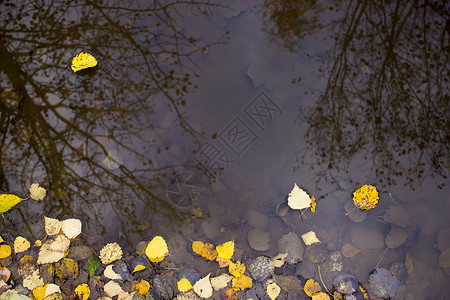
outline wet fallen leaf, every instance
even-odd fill
[[[39,276],[38,271],[36,268],[29,276],[27,276],[23,281],[22,285],[30,290],[32,290],[36,288],[37,287],[45,285],[43,279]]]
[[[184,278],[183,278],[177,282],[177,286],[179,291],[181,292],[185,292],[193,288],[192,284],[190,283],[188,279]]]
[[[68,258],[63,258],[63,259],[55,263],[54,268],[54,270],[55,276],[61,280],[65,281],[77,278],[79,271],[78,263],[72,259]]]
[[[80,220],[76,219],[66,219],[61,222],[61,228],[63,232],[69,239],[73,239],[78,236],[81,232],[82,224]]]
[[[23,199],[15,195],[11,194],[1,194],[0,197],[0,213],[4,213],[11,209],[14,206],[21,202]]]
[[[272,300],[275,300],[278,296],[280,294],[281,288],[274,282],[272,283],[271,283],[267,286],[266,291],[269,296]]]
[[[20,236],[18,238],[17,236],[14,242],[14,251],[16,254],[27,250],[30,246],[30,244],[28,240]]]
[[[222,291],[220,295],[222,300],[239,300],[239,297],[235,290],[232,289],[234,288],[228,287]]]
[[[316,201],[315,197],[311,197],[311,202],[310,206],[312,214],[313,213],[315,213],[316,205],[317,205],[317,201]]]
[[[3,244],[1,245],[0,246],[0,259],[3,258],[9,257],[11,254],[11,247],[9,245]]]
[[[311,205],[311,199],[309,195],[303,190],[298,187],[296,183],[293,189],[290,193],[288,197],[288,206],[293,209],[299,209],[299,210],[310,207]]]
[[[44,216],[44,225],[45,231],[49,236],[55,235],[59,233],[62,227],[62,223],[58,220],[53,218],[51,218]]]
[[[24,295],[19,294],[16,290],[9,290],[0,295],[0,300],[31,300],[30,298]]]
[[[242,275],[241,277],[234,277],[232,280],[232,288],[235,290],[241,290],[248,289],[252,288],[252,279],[246,275]]]
[[[355,205],[359,208],[363,210],[369,210],[373,208],[377,205],[379,197],[378,192],[375,186],[369,185],[365,185],[357,189],[353,194],[353,200]]]
[[[90,294],[90,290],[88,285],[86,284],[80,284],[75,288],[75,292],[79,299],[83,300],[87,300],[89,298]]]
[[[122,258],[122,250],[118,243],[114,242],[115,243],[110,243],[106,245],[101,249],[99,258],[104,265],[107,265],[117,260]]]
[[[289,253],[281,253],[276,256],[271,258],[271,260],[275,267],[279,268],[283,266],[285,262],[286,258],[287,257]]]
[[[320,241],[317,237],[315,232],[311,231],[309,231],[301,236],[303,241],[307,246],[316,243],[320,243]]]
[[[66,252],[69,248],[70,244],[70,240],[64,235],[57,235],[54,240],[49,239],[41,246],[38,257],[37,264],[42,264],[53,263],[58,261],[64,257]]]
[[[229,265],[232,261],[229,259],[225,259],[218,257],[217,256],[216,260],[218,263],[220,268],[223,268],[229,266]]]
[[[46,194],[46,190],[44,188],[40,187],[38,183],[35,183],[31,185],[29,189],[30,194],[30,198],[31,198],[38,201],[43,200]]]
[[[71,67],[74,73],[75,72],[92,67],[94,67],[97,65],[97,61],[92,55],[88,53],[81,52],[73,58],[71,66]]]
[[[46,288],[45,290],[44,299],[49,296],[55,293],[61,293],[60,287],[58,285],[51,283],[49,283]]]
[[[202,278],[195,283],[193,287],[195,292],[197,293],[197,295],[203,298],[207,298],[211,297],[213,293],[213,289],[210,282],[210,274],[208,274],[208,275],[203,278]]]
[[[218,257],[226,260],[230,260],[232,257],[234,253],[234,240],[232,240],[216,247],[217,253],[218,253]]]
[[[239,261],[238,261],[235,263],[231,262],[229,265],[229,273],[236,277],[241,277],[245,272],[246,268],[245,264],[243,264]]]
[[[304,290],[306,294],[310,297],[311,297],[315,294],[321,291],[321,288],[319,283],[312,279],[308,279],[305,284],[304,286]]]
[[[204,243],[200,241],[194,241],[192,244],[192,250],[197,254],[208,260],[214,260],[217,256],[217,251],[213,244],[209,243]]]
[[[88,265],[89,274],[91,278],[95,275],[95,271],[99,268],[101,263],[98,257],[94,255],[92,255],[88,258],[88,262],[89,266]]]
[[[36,299],[37,300],[44,300],[45,296],[45,292],[48,285],[48,282],[46,285],[37,287],[32,291],[33,295]]]
[[[233,278],[234,277],[228,274],[222,274],[222,275],[215,277],[214,277],[210,279],[212,287],[213,287],[215,291],[220,290],[226,287],[228,284]]]
[[[113,297],[119,295],[119,294],[124,292],[120,285],[116,282],[112,280],[110,281],[104,285],[104,291],[109,297]]]
[[[105,269],[103,274],[104,274],[105,277],[112,280],[122,280],[122,278],[118,273],[114,272],[113,267],[113,265],[108,265]]]
[[[327,293],[321,292],[319,292],[317,293],[312,296],[312,300],[330,300],[330,298]]]
[[[163,261],[164,257],[169,255],[169,250],[165,241],[161,236],[155,236],[148,244],[146,248],[145,253],[148,258],[151,262],[157,263]]]
[[[142,278],[140,282],[136,284],[136,289],[140,295],[145,296],[149,290],[150,288],[150,283],[147,281],[143,279]]]

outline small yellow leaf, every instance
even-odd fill
[[[136,289],[140,295],[145,296],[149,290],[150,288],[150,283],[147,281],[143,279],[142,278],[140,282],[136,284]]]
[[[92,55],[88,53],[80,52],[78,55],[73,58],[71,66],[72,70],[75,72],[92,67],[94,67],[97,65],[97,61]]]
[[[78,297],[79,298],[83,300],[87,300],[89,298],[90,294],[90,290],[88,285],[86,284],[80,284],[75,288],[75,292]]]
[[[179,291],[184,293],[185,292],[193,288],[192,284],[190,283],[188,279],[184,278],[183,278],[177,282],[177,284]]]
[[[235,263],[231,262],[229,266],[229,273],[236,277],[241,277],[245,272],[246,268],[245,264],[241,264],[240,260]]]
[[[241,290],[248,289],[252,288],[252,279],[246,275],[242,275],[241,277],[234,277],[232,281],[232,288],[235,290]]]
[[[32,291],[33,295],[36,299],[37,300],[44,300],[45,294],[46,289],[48,285],[48,282],[46,285],[37,287]]]
[[[44,198],[46,194],[46,190],[44,188],[40,187],[38,183],[33,183],[35,184],[32,184],[29,190],[30,194],[30,198],[31,198],[38,201],[43,199]]]
[[[357,189],[353,194],[353,200],[355,205],[359,208],[363,210],[369,210],[373,208],[377,205],[379,197],[378,192],[375,186],[369,185],[365,185]]]
[[[110,243],[105,246],[101,249],[99,258],[104,265],[107,265],[113,262],[122,258],[122,250],[118,243],[114,242],[115,243]]]
[[[21,202],[23,199],[15,195],[11,194],[1,194],[0,197],[0,213],[4,213],[11,209],[14,206]]]
[[[232,240],[216,247],[217,252],[219,257],[223,259],[228,260],[233,256],[234,252],[234,240]]]
[[[3,244],[1,245],[0,246],[0,259],[8,257],[11,255],[11,247],[9,245]]]
[[[32,245],[38,247],[42,246],[42,244],[41,240],[36,240],[34,245]]]
[[[330,298],[327,293],[321,292],[319,292],[317,293],[312,296],[312,300],[330,300]]]
[[[315,197],[311,197],[311,203],[310,205],[312,214],[313,213],[315,213],[316,206],[317,204],[317,200],[316,202]]]
[[[310,297],[315,294],[321,291],[321,289],[320,285],[316,281],[312,279],[308,279],[305,284],[304,286],[304,290],[306,294]]]
[[[161,236],[155,236],[148,244],[146,248],[145,253],[149,260],[156,263],[161,262],[164,258],[165,256],[169,255],[169,250],[165,241]]]
[[[145,270],[147,268],[143,265],[136,265],[136,266],[132,272],[132,274],[139,271]]]
[[[23,264],[24,264],[28,262],[33,262],[34,258],[34,257],[29,255],[25,255],[18,261]]]
[[[278,296],[280,294],[281,288],[274,282],[270,284],[269,284],[266,289],[267,293],[272,300],[275,300]]]
[[[14,242],[14,251],[16,254],[27,250],[30,246],[30,242],[26,239],[20,236],[16,238]]]
[[[208,260],[214,260],[217,256],[217,252],[213,244],[208,243],[204,243],[200,241],[194,241],[192,244],[192,248],[195,253],[199,255]]]

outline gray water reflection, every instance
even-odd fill
[[[441,229],[450,225],[448,218],[448,117],[448,34],[445,30],[447,6],[427,3],[378,5],[369,1],[344,1],[331,5],[323,1],[264,1],[255,6],[251,1],[227,1],[228,8],[205,1],[202,5],[171,2],[154,2],[151,7],[111,0],[103,2],[78,1],[45,3],[1,2],[1,89],[18,88],[23,94],[23,101],[1,104],[2,145],[1,150],[2,190],[24,194],[31,182],[41,182],[51,193],[44,203],[25,202],[5,215],[13,231],[40,238],[32,224],[41,222],[41,214],[60,218],[79,217],[86,220],[86,234],[101,234],[108,242],[123,237],[131,246],[156,234],[165,234],[171,248],[171,258],[176,266],[193,266],[205,275],[212,270],[210,265],[186,251],[191,240],[207,238],[216,244],[235,238],[244,260],[259,255],[247,243],[247,233],[256,227],[249,217],[253,210],[265,214],[270,221],[263,226],[271,237],[270,249],[263,253],[273,256],[277,254],[276,240],[291,230],[301,234],[313,229],[330,250],[338,250],[363,228],[378,238],[384,238],[391,228],[381,217],[391,205],[397,205],[406,211],[419,231],[413,246],[387,250],[380,265],[386,267],[410,254],[416,268],[400,288],[398,298],[414,296],[437,298],[450,294],[446,286],[447,272],[437,264],[436,236]],[[367,183],[375,184],[380,189],[380,203],[363,223],[351,223],[345,214],[344,205],[358,185]],[[295,182],[320,199],[316,214],[308,213],[304,222],[293,212],[282,218],[276,215],[275,207],[287,197]],[[344,271],[352,273],[363,283],[386,249],[377,247],[363,250],[358,256],[344,260]],[[99,60],[98,68],[74,75],[68,67],[71,58],[81,50],[91,51]],[[317,268],[306,261],[297,267],[287,267],[280,272],[318,278]],[[200,206],[204,212],[202,219],[190,219],[189,209]],[[270,111],[277,112],[267,123],[254,122],[251,116],[267,116]],[[328,287],[335,272],[322,273]],[[274,108],[264,110],[260,95]],[[245,128],[250,132],[240,138],[236,134]]]

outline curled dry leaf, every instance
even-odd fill
[[[81,232],[82,224],[80,220],[76,219],[67,219],[61,222],[61,228],[63,232],[69,239],[73,239],[78,236]]]
[[[40,187],[38,183],[33,183],[35,184],[32,184],[29,190],[31,198],[38,201],[43,200],[46,194],[46,190],[44,188]]]
[[[107,265],[117,260],[122,258],[122,250],[118,243],[114,242],[115,243],[110,243],[105,246],[101,249],[99,258],[104,265]]]

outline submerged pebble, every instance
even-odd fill
[[[275,268],[274,264],[271,261],[268,257],[264,256],[259,256],[253,260],[249,266],[249,270],[253,278],[257,281],[262,281],[267,278],[272,276],[274,274]]]

